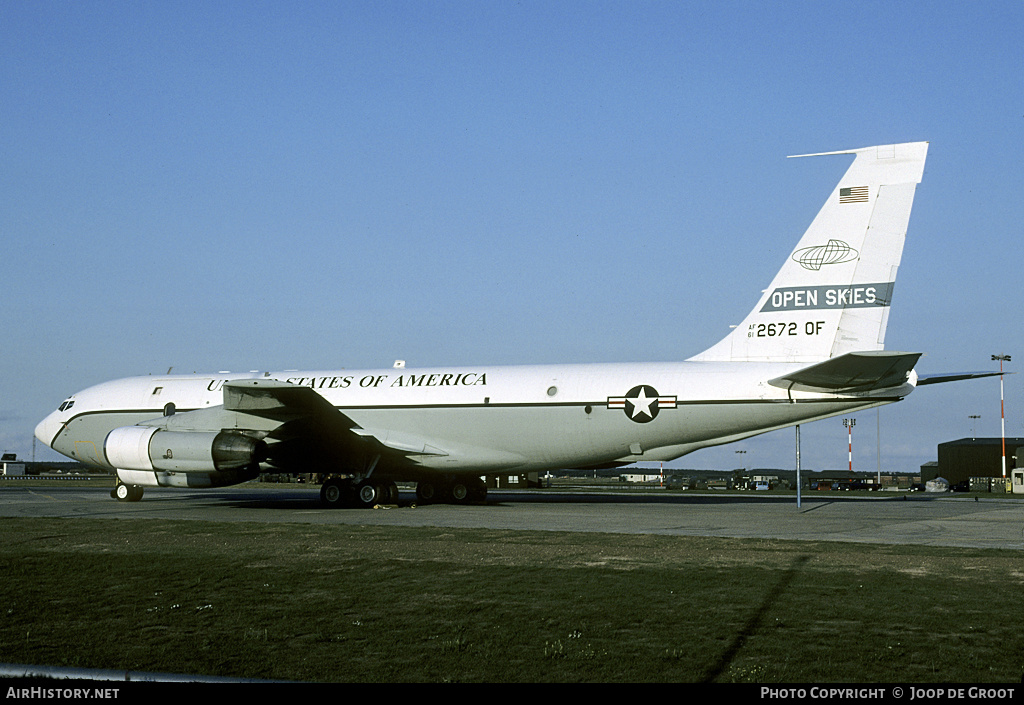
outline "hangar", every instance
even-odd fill
[[[922,482],[939,477],[945,478],[952,486],[963,482],[970,482],[971,478],[1003,478],[1002,462],[1003,446],[1003,439],[999,437],[992,438],[964,438],[939,444],[937,452],[938,462],[922,468]],[[1006,479],[1011,479],[1013,469],[1017,467],[1016,458],[1018,454],[1024,459],[1024,438],[1005,438],[1006,466]]]

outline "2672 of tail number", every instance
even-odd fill
[[[748,337],[769,337],[796,336],[802,333],[799,324],[795,322],[781,322],[779,323],[767,323],[752,324],[748,331]],[[807,321],[803,327],[803,334],[808,335],[819,335],[826,322],[822,321]]]

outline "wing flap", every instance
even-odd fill
[[[419,455],[446,456],[448,453],[425,442],[422,438],[406,434],[397,434],[393,432],[378,432],[361,428],[355,428],[352,432],[370,442],[379,443],[383,448],[409,455]]]

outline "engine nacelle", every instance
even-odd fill
[[[104,451],[109,464],[116,468],[128,470],[184,472],[212,472],[236,470],[264,461],[267,456],[267,447],[265,442],[244,433],[230,430],[216,431],[168,431],[152,427],[131,426],[117,428],[109,433],[104,443]]]

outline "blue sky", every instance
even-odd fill
[[[1024,5],[1019,2],[165,2],[0,2],[0,218],[3,354],[0,360],[0,446],[30,458],[33,426],[68,395],[93,383],[135,374],[224,370],[389,367],[396,357],[415,365],[681,360],[715,343],[751,308],[851,160],[842,156],[787,161],[786,155],[928,139],[929,158],[915,203],[886,339],[887,348],[922,352],[921,373],[990,369],[992,353],[1024,355],[1021,166],[1024,125]],[[913,469],[934,458],[936,443],[970,435],[974,413],[978,435],[999,435],[999,380],[981,380],[920,389],[902,403],[861,414],[854,434],[855,468]],[[792,467],[794,434],[788,430],[682,458],[681,467]],[[803,427],[803,467],[846,467],[846,429],[835,418]],[[1005,377],[1008,436],[1024,436],[1024,403],[1019,375]]]

